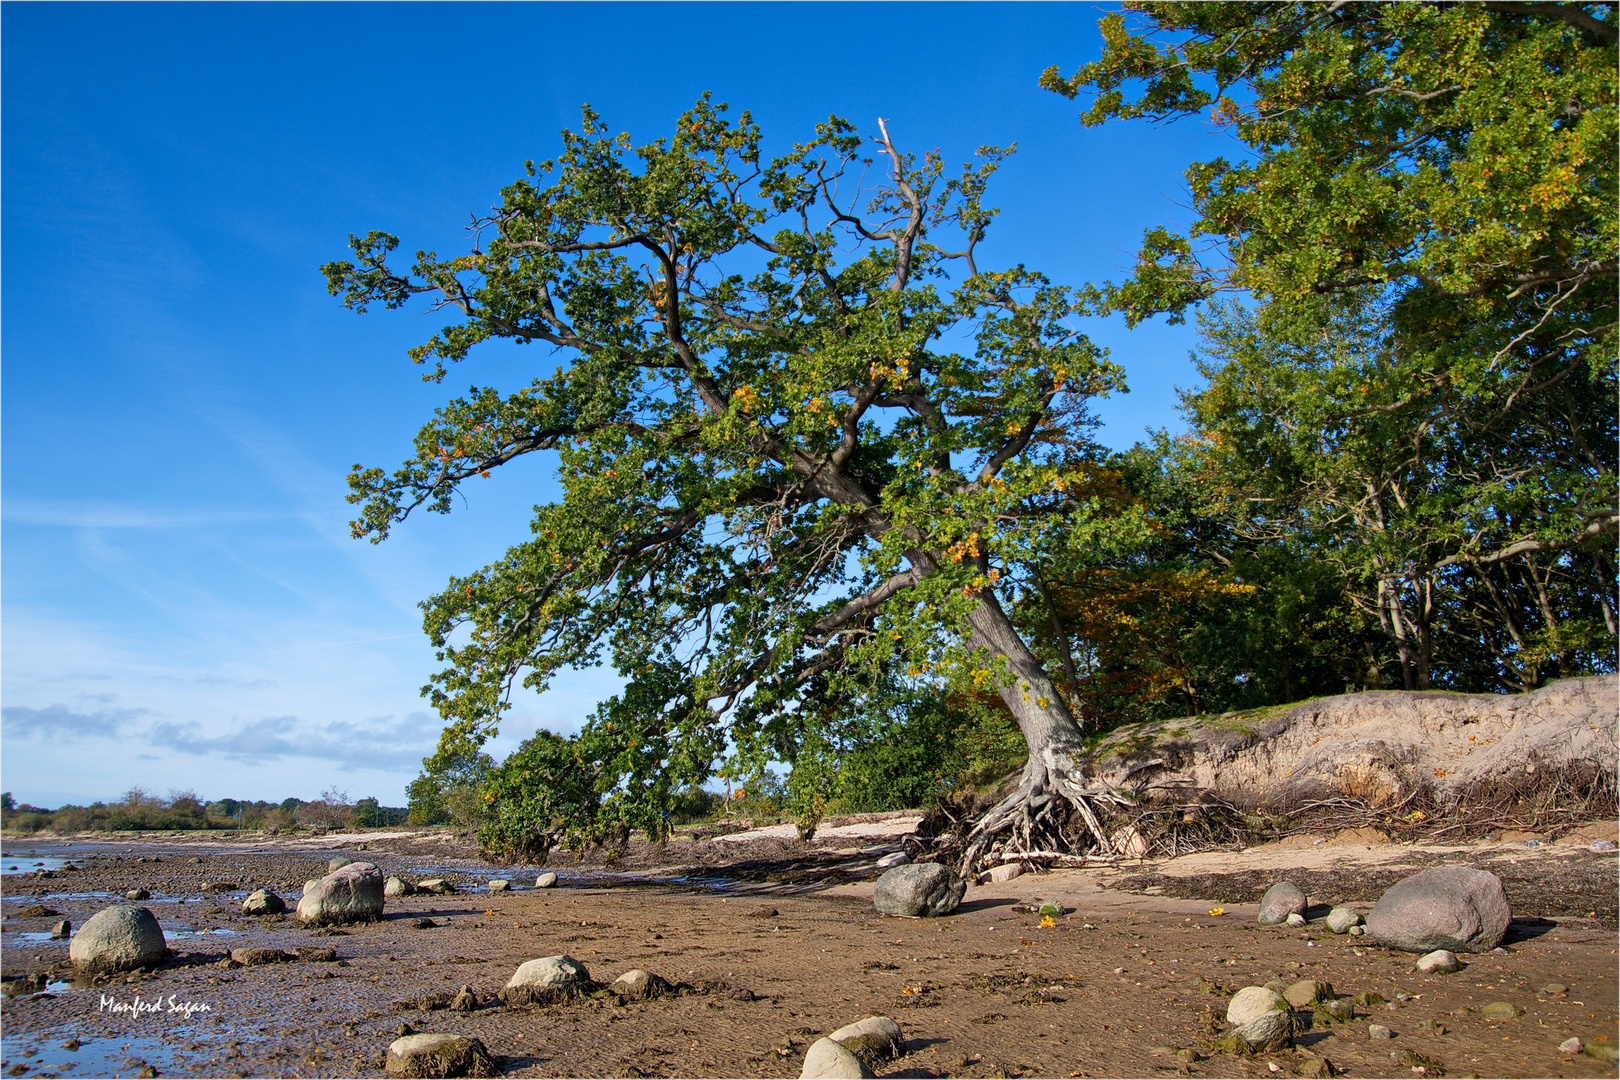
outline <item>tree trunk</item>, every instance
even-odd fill
[[[1018,787],[982,817],[968,838],[968,847],[962,861],[964,871],[971,871],[982,852],[1008,832],[1018,850],[1064,843],[1055,813],[1065,802],[1079,813],[1097,842],[1105,848],[1109,841],[1089,802],[1099,797],[1122,803],[1129,801],[1112,791],[1086,789],[1079,780],[1077,764],[1083,748],[1082,731],[1038,659],[1023,640],[993,595],[983,592],[978,607],[969,615],[970,645],[1005,659],[1012,681],[998,690],[1024,736],[1029,753]]]

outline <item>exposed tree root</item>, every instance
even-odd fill
[[[910,853],[954,865],[966,877],[988,866],[1014,860],[1047,863],[1093,852],[1112,854],[1110,835],[1098,811],[1108,806],[1131,807],[1134,801],[1127,792],[1109,788],[1083,786],[1073,778],[1067,759],[1053,752],[1030,758],[1017,783],[982,811],[969,799],[966,805],[941,805],[927,831],[932,837],[907,846]]]
[[[1044,767],[1019,774],[988,800],[971,796],[939,806],[922,827],[923,836],[906,838],[908,854],[954,865],[965,875],[1012,861],[1034,868],[1090,865],[1133,858],[1171,858],[1196,851],[1240,847],[1302,833],[1327,833],[1370,826],[1396,839],[1416,840],[1485,835],[1505,828],[1557,833],[1569,825],[1614,818],[1619,802],[1614,777],[1594,767],[1541,768],[1531,777],[1508,777],[1472,788],[1460,798],[1438,800],[1432,788],[1417,781],[1400,799],[1376,803],[1350,796],[1319,798],[1264,809],[1239,807],[1208,791],[1152,784],[1135,792],[1082,788]]]

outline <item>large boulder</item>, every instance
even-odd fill
[[[487,1077],[493,1073],[493,1061],[481,1041],[475,1038],[443,1033],[424,1033],[401,1037],[390,1044],[386,1059],[387,1072],[393,1076],[413,1078],[470,1077]]]
[[[874,1074],[848,1049],[831,1038],[822,1038],[810,1046],[805,1053],[801,1073],[801,1080],[869,1080]]]
[[[154,967],[167,957],[168,950],[159,923],[148,909],[133,905],[121,904],[103,910],[92,916],[71,940],[70,958],[76,967],[89,971],[110,971]]]
[[[887,870],[878,880],[874,889],[873,902],[877,911],[884,914],[908,916],[941,916],[950,914],[957,908],[965,892],[966,884],[952,869],[939,863],[924,862],[899,866]]]
[[[1432,869],[1407,877],[1386,891],[1366,918],[1367,933],[1383,946],[1421,953],[1444,949],[1454,952],[1486,952],[1498,946],[1510,923],[1511,913],[1503,885],[1497,875],[1470,867],[1452,866]]]
[[[1307,897],[1303,890],[1293,883],[1285,880],[1275,884],[1267,890],[1260,902],[1256,921],[1261,925],[1274,925],[1286,923],[1290,915],[1299,915],[1303,919],[1308,906]]]
[[[307,882],[296,910],[296,917],[310,925],[373,921],[381,916],[384,906],[384,876],[374,864],[359,862],[350,862],[318,880]]]
[[[587,967],[568,955],[557,955],[528,961],[519,966],[499,995],[505,1004],[551,1003],[579,997],[594,989]]]

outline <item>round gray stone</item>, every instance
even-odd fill
[[[585,965],[570,956],[556,955],[528,961],[519,966],[506,985],[510,988],[530,986],[541,988],[557,988],[581,986],[590,983],[590,975]]]
[[[939,863],[924,862],[894,867],[886,871],[878,880],[874,889],[873,902],[877,911],[884,914],[908,916],[941,916],[950,914],[957,908],[965,892],[966,884],[952,869]]]
[[[1298,1008],[1308,1008],[1316,1004],[1335,999],[1336,995],[1331,984],[1321,980],[1303,980],[1292,984],[1283,992],[1283,996],[1290,1006]]]
[[[1405,878],[1385,892],[1367,918],[1367,931],[1379,944],[1408,951],[1425,953],[1437,950],[1460,952],[1488,952],[1499,944],[1512,918],[1504,887],[1495,874],[1469,867],[1454,866],[1431,869]]]
[[[1226,1017],[1228,1022],[1240,1027],[1271,1011],[1288,1009],[1289,1005],[1286,999],[1279,993],[1266,987],[1251,986],[1240,989],[1229,1002]]]
[[[266,887],[254,891],[244,900],[242,910],[244,915],[273,915],[285,912],[286,904],[284,899]]]
[[[1282,1049],[1290,1044],[1295,1030],[1295,1019],[1289,1010],[1272,1010],[1239,1027],[1234,1034],[1248,1044],[1251,1050],[1262,1051]]]
[[[167,948],[159,923],[148,909],[132,905],[118,905],[103,910],[92,916],[71,940],[70,958],[76,967],[90,971],[126,970],[157,966],[167,957]]]
[[[1275,925],[1285,923],[1290,914],[1299,914],[1303,919],[1307,906],[1307,897],[1303,890],[1290,881],[1281,881],[1269,888],[1262,898],[1258,908],[1257,921],[1260,925]]]
[[[534,887],[543,889],[555,887],[558,883],[559,878],[555,872],[545,872],[537,876]]]
[[[634,1000],[643,1000],[659,995],[668,989],[667,981],[641,968],[626,971],[609,984],[608,990],[616,995]]]
[[[1326,924],[1329,930],[1336,934],[1344,934],[1349,932],[1351,928],[1359,925],[1361,921],[1361,916],[1351,909],[1344,907],[1335,907],[1329,913],[1326,919]]]
[[[805,1055],[801,1072],[801,1080],[867,1080],[874,1075],[852,1052],[831,1038],[822,1038],[810,1046]]]
[[[306,883],[296,910],[297,917],[307,925],[328,925],[336,923],[365,922],[380,918],[384,907],[384,879],[380,870],[372,863],[350,862],[318,880]]]
[[[1427,974],[1442,974],[1451,973],[1462,970],[1464,964],[1453,952],[1446,950],[1435,950],[1419,958],[1416,962],[1415,967],[1419,972]]]
[[[871,1069],[876,1070],[879,1064],[892,1060],[904,1052],[904,1037],[900,1025],[890,1017],[875,1015],[837,1029],[828,1037],[852,1052]]]
[[[391,1043],[386,1058],[386,1068],[389,1075],[401,1077],[480,1077],[492,1074],[493,1061],[480,1040],[465,1036],[443,1033],[424,1033],[405,1036]]]

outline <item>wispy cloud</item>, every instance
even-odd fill
[[[430,714],[417,712],[403,718],[379,717],[360,722],[334,722],[311,728],[300,724],[295,717],[266,717],[222,735],[208,736],[197,723],[160,723],[143,734],[152,745],[201,756],[218,756],[248,764],[278,761],[288,757],[334,761],[347,768],[392,769],[415,767],[431,750],[440,725]]]
[[[64,704],[55,704],[42,709],[20,706],[0,707],[0,725],[7,737],[70,739],[89,737],[122,737],[130,734],[130,725],[151,714],[147,710],[138,708],[128,709],[107,708],[91,712],[75,712]]]

